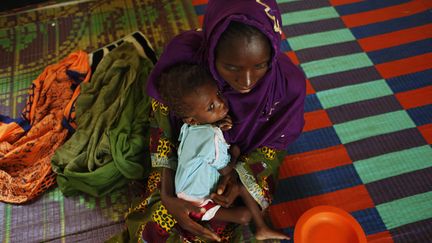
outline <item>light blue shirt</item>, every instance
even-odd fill
[[[175,184],[176,194],[185,194],[190,197],[196,199],[206,199],[216,187],[220,176],[218,170],[224,168],[230,162],[230,155],[228,151],[229,146],[226,142],[220,129],[209,124],[205,125],[192,125],[184,124],[181,129],[179,137],[180,144],[178,150],[178,165],[175,177]]]

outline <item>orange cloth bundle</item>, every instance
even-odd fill
[[[58,147],[64,143],[68,136],[68,128],[74,130],[74,104],[80,92],[80,83],[90,81],[90,69],[87,52],[78,51],[73,53],[58,63],[49,66],[33,81],[27,103],[21,118],[17,119],[1,118],[0,123],[0,201],[11,203],[24,203],[39,195],[55,183],[55,176],[51,169],[51,158]]]

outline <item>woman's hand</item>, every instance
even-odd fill
[[[194,221],[189,217],[189,213],[193,212],[198,213],[204,213],[205,209],[194,206],[191,203],[176,197],[162,197],[162,203],[167,209],[170,214],[176,219],[178,224],[185,230],[195,235],[203,237],[213,241],[221,241],[220,237],[215,233],[206,228]]]
[[[211,195],[211,199],[215,201],[218,204],[226,208],[230,207],[231,205],[234,201],[240,194],[240,190],[241,186],[237,173],[234,169],[232,172],[222,177],[217,188],[217,189],[216,193],[212,193]]]
[[[191,219],[188,215],[192,212],[199,213],[201,212],[201,208],[194,206],[189,202],[178,198],[174,195],[174,178],[175,172],[171,169],[165,168],[162,170],[161,187],[161,201],[168,211],[182,228],[197,236],[201,236],[210,240],[219,242],[221,240],[219,236],[215,233],[204,227]]]

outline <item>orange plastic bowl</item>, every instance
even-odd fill
[[[294,243],[365,243],[367,242],[365,234],[360,225],[350,214],[343,210],[332,206],[317,206],[306,211],[299,219],[296,224],[294,234]]]

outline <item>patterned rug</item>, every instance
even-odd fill
[[[58,62],[70,53],[79,49],[90,52],[113,42],[135,31],[140,31],[146,35],[156,51],[160,52],[165,44],[174,36],[182,31],[197,27],[197,19],[190,1],[150,0],[135,0],[71,1],[57,0],[42,4],[24,7],[14,11],[0,12],[0,115],[18,117],[25,104],[30,84],[42,71],[47,65]],[[54,188],[32,202],[20,206],[0,203],[0,242],[102,242],[122,230],[124,215],[136,189],[126,188],[103,198],[95,198],[85,195],[65,198],[58,188]]]
[[[282,47],[295,63],[299,63],[309,79],[305,111],[306,125],[302,135],[288,150],[289,154],[281,168],[277,194],[271,209],[273,224],[292,235],[295,223],[302,213],[314,206],[321,205],[333,205],[350,212],[359,222],[366,233],[369,242],[385,243],[396,242],[431,242],[432,236],[432,42],[432,1],[424,0],[329,0],[309,0],[305,1],[287,0],[278,0],[283,20],[283,30],[287,38]],[[207,1],[195,0],[193,4],[201,22]]]
[[[158,51],[175,35],[180,32],[197,26],[197,21],[190,2],[185,0],[170,1],[166,0],[105,0],[101,1],[89,0],[63,1],[53,5],[38,5],[19,9],[18,11],[0,12],[0,114],[17,117],[25,102],[31,81],[38,76],[47,65],[58,62],[72,52],[79,49],[89,52],[106,45],[128,34],[138,30],[148,37],[154,48]]]

